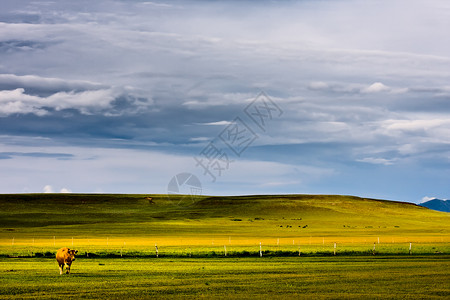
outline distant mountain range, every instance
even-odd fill
[[[450,200],[444,200],[436,199],[437,198],[430,200],[423,203],[419,204],[421,206],[426,207],[433,210],[446,212],[450,212]]]

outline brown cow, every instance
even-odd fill
[[[66,274],[70,274],[70,268],[72,263],[75,259],[75,254],[79,251],[75,250],[70,250],[69,248],[65,247],[60,249],[59,249],[56,254],[56,259],[58,263],[60,271],[60,275],[62,275],[64,267],[65,265],[66,269]]]

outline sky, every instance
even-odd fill
[[[149,194],[174,192],[173,182],[180,184],[179,192],[189,193],[201,187],[200,193],[207,195],[283,194],[341,194],[418,203],[434,197],[446,200],[450,195],[450,3],[446,1],[354,1],[350,0],[256,1],[134,1],[130,0],[64,1],[2,0],[0,4],[0,193],[140,193]]]

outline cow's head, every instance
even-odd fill
[[[69,250],[68,253],[69,256],[71,261],[74,261],[76,259],[75,256],[78,251],[79,250]]]

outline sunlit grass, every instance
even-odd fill
[[[228,299],[285,298],[416,298],[449,297],[450,214],[436,212],[410,204],[364,199],[346,196],[306,195],[227,197],[199,197],[195,203],[186,207],[176,205],[164,195],[152,195],[152,202],[147,199],[148,195],[81,195],[65,194],[37,195],[0,195],[0,299],[23,298],[129,299],[134,298],[223,298],[225,294]],[[60,277],[55,258],[56,250],[62,247],[71,247],[79,250],[77,259],[72,266],[72,275]]]
[[[334,242],[338,253],[354,251],[364,253],[373,251],[374,242],[377,253],[408,253],[411,242],[413,253],[448,253],[450,241],[450,214],[432,211],[412,204],[364,199],[348,196],[304,195],[225,197],[199,197],[195,203],[186,207],[176,205],[164,195],[152,195],[151,202],[147,199],[148,195],[132,195],[33,194],[29,195],[0,195],[0,254],[20,256],[35,253],[53,252],[64,246],[76,248],[89,253],[130,253],[134,252],[153,253],[157,244],[160,253],[223,253],[226,246],[228,252],[259,252],[260,242],[264,251],[300,251],[305,253],[334,252]]]
[[[247,258],[180,258],[175,260],[167,258],[133,259],[79,259],[73,264],[71,275],[60,276],[56,262],[51,259],[0,259],[0,299],[23,298],[39,298],[43,299],[60,298],[92,299],[143,298],[161,299],[174,298],[202,298],[251,299],[269,297],[277,299],[296,298],[387,298],[392,299],[446,297],[450,296],[450,288],[448,284],[448,256],[424,257],[417,256],[414,258],[408,257],[378,257],[276,258],[253,257]]]

